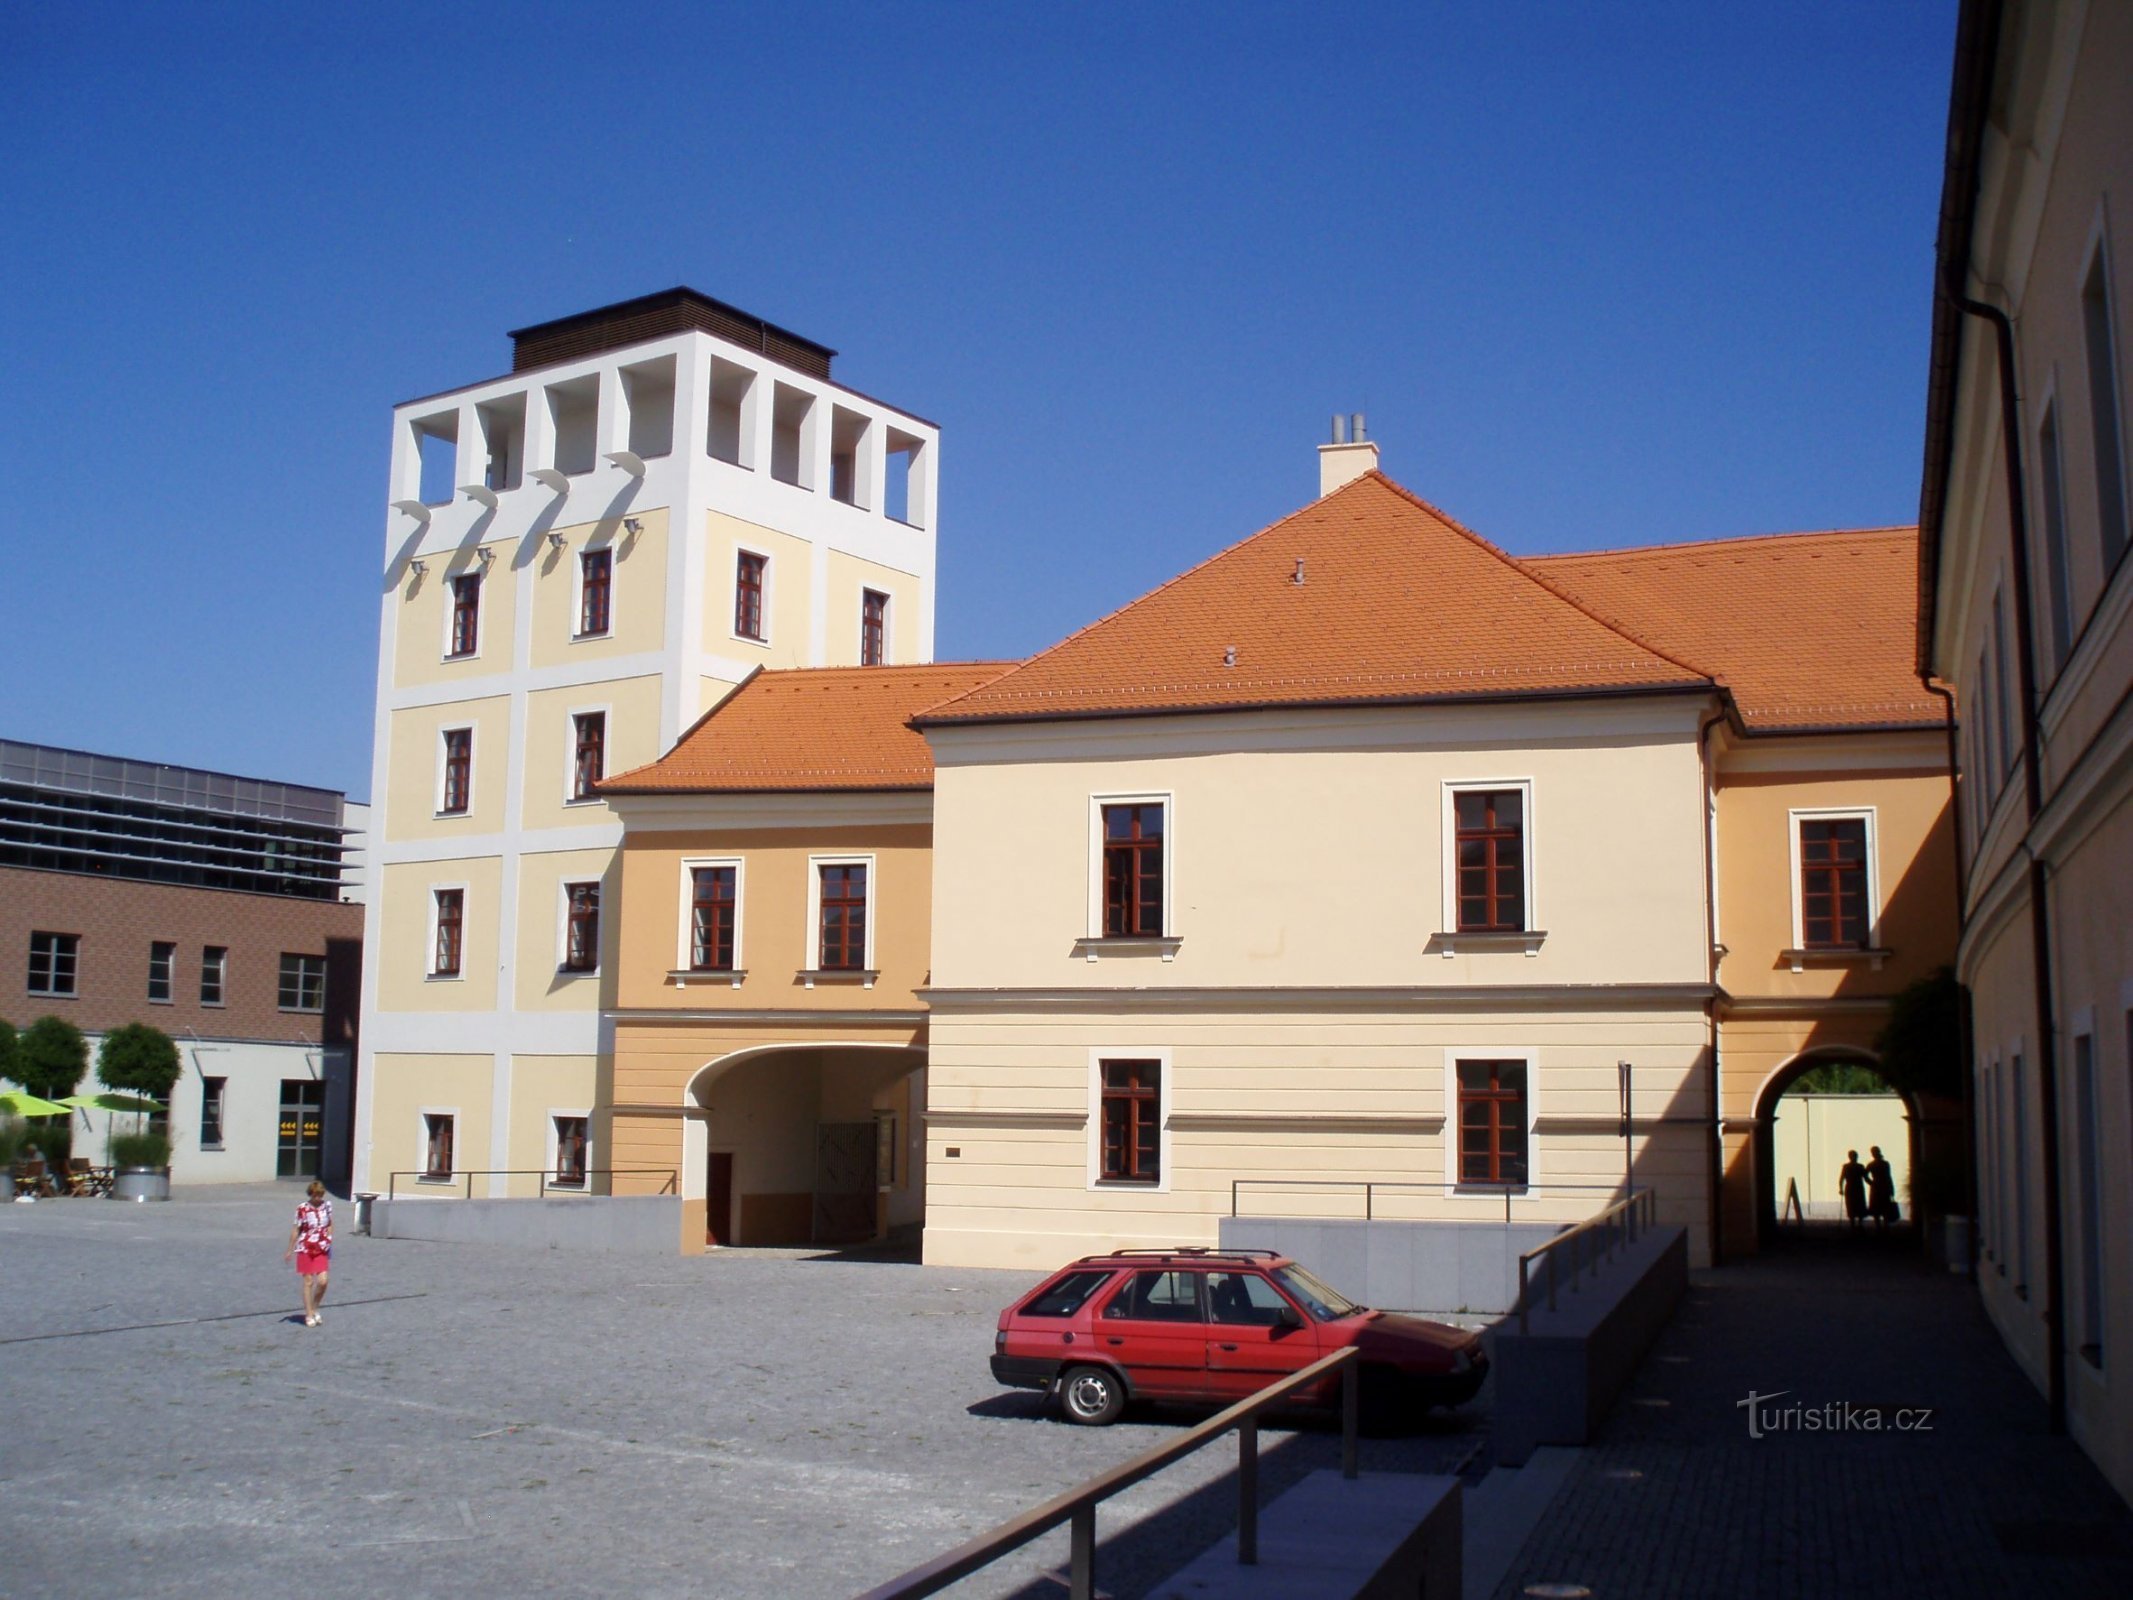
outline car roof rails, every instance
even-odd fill
[[[1174,1257],[1238,1259],[1281,1259],[1285,1254],[1279,1250],[1255,1248],[1232,1249],[1202,1245],[1200,1246],[1123,1248],[1106,1253],[1104,1257],[1092,1257],[1087,1259],[1105,1259],[1109,1257]]]

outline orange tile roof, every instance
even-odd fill
[[[1749,732],[1935,725],[1943,720],[1942,702],[1925,692],[1915,672],[1917,529],[1901,527],[1781,535],[1530,558],[1524,564],[1575,595],[1602,616],[1709,672],[1727,687]]]
[[[808,669],[756,672],[687,730],[667,754],[654,763],[605,779],[599,788],[605,794],[931,789],[934,765],[926,739],[908,725],[914,713],[996,678],[1011,662],[975,662],[903,667]]]
[[[1708,676],[1604,620],[1493,545],[1377,472],[1371,472],[1210,559],[986,684],[924,714],[921,725],[1296,705],[1491,698],[1698,687]]]

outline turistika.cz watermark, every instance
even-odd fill
[[[1736,1405],[1746,1411],[1750,1439],[1782,1434],[1843,1433],[1917,1433],[1933,1431],[1935,1407],[1900,1407],[1833,1401],[1812,1405],[1797,1401],[1778,1405],[1792,1391],[1778,1391],[1768,1395],[1752,1391]]]

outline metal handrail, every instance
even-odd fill
[[[1071,1556],[1069,1600],[1093,1600],[1095,1592],[1095,1506],[1193,1452],[1235,1427],[1239,1434],[1238,1563],[1257,1564],[1258,1506],[1258,1413],[1335,1370],[1342,1372],[1342,1474],[1351,1480],[1357,1477],[1358,1387],[1359,1350],[1351,1346],[1336,1351],[1271,1384],[1183,1434],[1098,1475],[949,1552],[861,1594],[855,1600],[913,1600],[932,1595],[1064,1523],[1070,1524]]]
[[[538,1176],[541,1180],[538,1197],[545,1198],[550,1186],[560,1187],[574,1193],[589,1193],[589,1183],[582,1188],[577,1184],[557,1185],[552,1170],[544,1169],[456,1169],[445,1176],[449,1181],[466,1180],[466,1197],[472,1199],[473,1178],[495,1176]],[[671,1168],[625,1168],[585,1169],[584,1176],[587,1180],[596,1176],[664,1176],[665,1181],[657,1193],[663,1195],[676,1192],[678,1177],[676,1170]],[[397,1179],[405,1176],[435,1185],[441,1180],[421,1168],[388,1173],[387,1201],[395,1200]]]
[[[1573,1293],[1581,1289],[1580,1278],[1637,1241],[1641,1231],[1656,1223],[1656,1189],[1645,1187],[1634,1190],[1621,1200],[1519,1256],[1518,1320],[1520,1334],[1527,1333],[1530,1296],[1529,1272],[1533,1261],[1547,1257],[1547,1304],[1550,1311],[1556,1310],[1560,1255],[1572,1255],[1571,1286]],[[1604,1234],[1604,1250],[1595,1255],[1591,1240]]]
[[[1571,1183],[1512,1185],[1465,1185],[1409,1180],[1402,1181],[1247,1178],[1232,1178],[1231,1219],[1241,1219],[1241,1193],[1247,1185],[1276,1190],[1326,1188],[1363,1191],[1364,1221],[1374,1220],[1375,1199],[1378,1191],[1414,1192],[1440,1197],[1449,1201],[1473,1201],[1502,1197],[1506,1222],[1511,1220],[1511,1202],[1556,1193],[1621,1193],[1621,1183]]]

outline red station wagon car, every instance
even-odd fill
[[[1283,1254],[1189,1248],[1127,1251],[1083,1258],[1060,1270],[1000,1315],[991,1366],[997,1382],[1056,1395],[1068,1420],[1090,1426],[1113,1422],[1129,1399],[1228,1405],[1342,1347],[1361,1349],[1364,1419],[1378,1423],[1470,1399],[1488,1374],[1480,1334],[1427,1320],[1358,1307]],[[1304,1405],[1338,1405],[1339,1376],[1298,1395]]]

